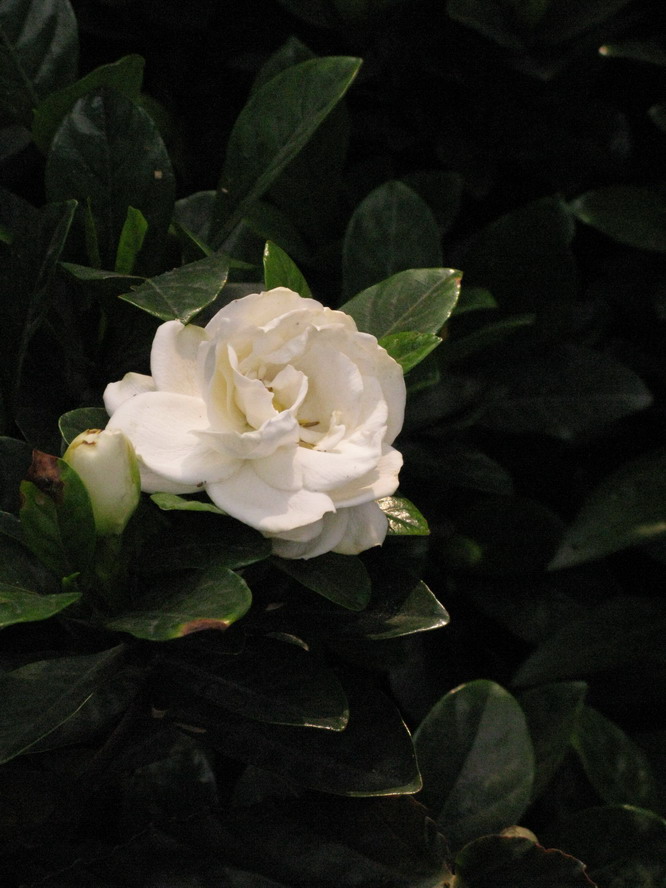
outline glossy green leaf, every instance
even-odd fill
[[[34,109],[32,128],[33,139],[42,152],[47,153],[54,135],[63,119],[79,98],[94,90],[104,87],[115,89],[131,100],[136,100],[140,93],[143,78],[144,60],[140,55],[128,55],[113,63],[100,66],[79,80],[60,90],[48,94]]]
[[[52,595],[43,595],[0,582],[0,629],[18,623],[44,620],[57,613],[81,598],[79,593],[64,593]]]
[[[62,415],[59,420],[58,426],[64,442],[67,447],[75,437],[89,429],[105,429],[109,416],[106,410],[100,407],[90,407],[88,408],[78,408]]]
[[[131,275],[140,252],[148,229],[148,224],[141,211],[129,205],[127,215],[120,234],[114,267],[115,272],[122,275]]]
[[[497,888],[505,885],[511,888],[590,888],[594,885],[586,875],[584,863],[558,849],[546,849],[527,838],[490,835],[477,839],[462,849],[455,859],[456,879],[455,888]]]
[[[163,511],[180,511],[209,512],[220,515],[225,515],[225,513],[211,502],[189,499],[174,494],[164,493],[157,493],[151,495],[150,499]]]
[[[165,321],[175,319],[187,324],[205,307],[214,301],[226,282],[229,269],[229,259],[226,255],[214,254],[213,255],[149,279],[121,296],[124,300]]]
[[[252,597],[249,587],[239,575],[226,567],[212,566],[193,578],[190,583],[180,582],[173,588],[166,588],[147,600],[140,600],[135,608],[106,623],[108,629],[127,632],[137,637],[155,641],[165,641],[208,629],[224,630],[243,616],[251,605]]]
[[[608,804],[629,804],[653,809],[657,804],[654,780],[646,754],[630,739],[620,727],[588,705],[582,711],[574,737],[573,742],[588,779],[602,800]]]
[[[587,863],[589,877],[600,886],[611,886],[615,888],[659,888],[666,879],[666,821],[653,812],[626,805],[616,805],[605,807],[593,807],[575,813],[559,827],[556,834],[549,838],[565,851],[578,857]]]
[[[45,3],[34,0],[3,0],[0,9],[0,108],[29,127],[32,109],[39,104],[40,98],[74,80],[78,62],[78,38],[76,18],[69,0],[55,0]]]
[[[258,638],[248,642],[239,654],[231,656],[204,649],[198,656],[193,653],[170,656],[166,662],[170,681],[177,681],[187,698],[193,695],[244,717],[274,724],[295,725],[341,731],[346,727],[349,715],[346,696],[337,678],[320,660],[299,646],[269,638]]]
[[[571,203],[571,209],[577,218],[623,244],[651,251],[666,252],[666,202],[658,189],[640,186],[620,185],[611,185],[584,194]]]
[[[640,377],[631,370],[608,355],[579,346],[568,345],[555,348],[545,354],[506,368],[492,367],[488,372],[488,382],[494,392],[480,420],[482,425],[495,431],[514,434],[537,433],[568,440],[649,406],[652,401],[652,396]]]
[[[372,333],[378,338],[401,332],[438,333],[450,315],[456,303],[460,288],[461,273],[452,269],[440,268],[404,270],[356,295],[342,306],[342,310],[353,317],[361,331]]]
[[[356,677],[345,685],[349,701],[350,720],[344,731],[325,731],[308,728],[267,724],[243,718],[228,712],[222,721],[218,709],[185,705],[181,709],[168,713],[167,717],[185,729],[188,724],[208,744],[228,756],[274,772],[299,785],[339,795],[362,796],[412,794],[420,788],[421,782],[409,733],[393,704],[376,687],[370,687]]]
[[[161,253],[173,210],[174,192],[174,177],[169,156],[155,125],[147,113],[119,92],[104,87],[78,99],[57,130],[48,155],[45,174],[46,192],[50,200],[76,199],[84,203],[88,198],[98,233],[101,266],[112,268],[129,206],[138,208],[149,224],[142,259],[149,269],[156,265]],[[144,146],[140,152],[135,149],[137,145]]]
[[[417,193],[400,181],[390,181],[373,190],[355,210],[347,227],[343,244],[343,292],[347,298],[401,271],[412,268],[434,268],[442,266],[442,254],[438,227],[433,214],[429,207]]]
[[[387,517],[389,525],[388,533],[392,535],[415,535],[419,536],[428,535],[430,531],[426,520],[417,508],[407,498],[399,496],[390,496],[378,500],[378,504]]]
[[[215,191],[209,190],[196,192],[175,202],[174,209],[174,220],[190,231],[199,239],[207,242],[210,232],[215,202]]]
[[[312,293],[303,275],[296,265],[284,251],[277,244],[267,241],[263,255],[264,279],[266,290],[276,287],[285,287],[297,293],[303,297],[311,297]]]
[[[414,742],[424,783],[421,801],[433,811],[436,820],[444,829],[450,844],[457,848],[481,834],[499,831],[517,822],[530,802],[534,772],[534,754],[524,714],[516,701],[508,691],[491,681],[477,680],[458,687],[440,699],[414,733]]]
[[[77,473],[63,460],[34,450],[32,465],[26,480],[21,483],[21,498],[20,517],[25,543],[47,567],[60,577],[65,577],[87,568],[94,555],[96,542],[95,523],[88,493]]]
[[[85,284],[90,284],[102,294],[116,297],[126,292],[132,287],[138,287],[145,281],[145,277],[121,274],[111,271],[107,271],[94,267],[85,266],[74,263],[62,262],[61,267],[78,280]]]
[[[572,681],[548,684],[525,691],[517,696],[525,714],[535,753],[535,777],[532,795],[533,799],[539,797],[546,788],[560,766],[571,747],[579,724],[588,686],[583,682]]]
[[[442,341],[440,337],[432,333],[401,332],[382,337],[379,343],[403,368],[403,372],[407,373],[428,356]]]
[[[0,693],[3,703],[0,713],[0,762],[5,762],[27,751],[35,744],[73,716],[89,699],[94,692],[118,670],[124,654],[124,645],[109,650],[87,655],[56,658],[34,662],[13,671],[0,674]]]
[[[462,285],[459,298],[453,313],[455,317],[468,312],[482,310],[491,310],[497,308],[497,303],[490,291],[483,287]]]
[[[441,628],[449,623],[449,615],[444,607],[425,583],[419,579],[411,589],[409,593],[399,604],[398,608],[392,613],[388,607],[384,610],[381,605],[386,603],[386,598],[383,602],[374,597],[367,611],[357,625],[356,629],[363,625],[363,633],[368,638],[377,640],[395,638],[424,631]]]
[[[665,663],[663,640],[666,629],[666,608],[661,602],[647,598],[628,596],[619,596],[605,601],[582,616],[565,625],[553,634],[528,657],[514,677],[514,685],[525,686],[564,679],[579,678],[615,669],[630,670],[640,663],[648,666]],[[566,650],[566,657],[561,655]]]
[[[289,163],[302,149],[319,126],[343,96],[356,76],[361,63],[358,58],[330,57],[308,60],[281,72],[252,95],[237,119],[229,139],[218,194],[213,244],[217,246],[231,233],[253,203],[263,195]],[[280,115],[275,114],[275,108],[280,108]]]
[[[342,555],[330,552],[316,558],[305,560],[275,559],[274,563],[284,572],[312,591],[347,609],[355,611],[362,610],[368,603],[371,593],[370,579],[363,563],[357,556]]]

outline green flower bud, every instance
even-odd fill
[[[140,477],[136,456],[131,442],[121,431],[90,429],[78,435],[72,442],[62,457],[77,473],[86,487],[91,501],[97,534],[101,536],[120,535],[138,505],[140,494]]]

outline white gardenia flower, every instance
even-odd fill
[[[99,536],[117,535],[121,533],[137,507],[140,497],[140,480],[137,460],[131,442],[120,430],[109,430],[89,429],[74,438],[62,457],[78,474],[87,490],[91,501],[96,531]]]
[[[272,539],[275,554],[288,558],[310,558],[331,551],[352,555],[383,542],[388,522],[375,500],[395,493],[403,457],[391,445],[403,425],[405,386],[401,367],[379,346],[375,337],[358,331],[353,318],[282,287],[236,299],[218,312],[204,328],[169,320],[157,329],[151,352],[151,376],[133,373],[107,386],[103,399],[111,418],[107,428],[122,430],[136,447],[143,491],[185,494],[204,490],[219,508]]]

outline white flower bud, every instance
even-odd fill
[[[138,505],[140,494],[140,475],[134,448],[128,438],[120,430],[109,430],[89,429],[76,437],[70,444],[63,456],[64,460],[76,471],[86,488],[91,501],[97,534],[101,536],[121,534]]]

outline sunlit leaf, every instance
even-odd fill
[[[388,519],[389,525],[389,535],[417,535],[422,536],[430,533],[427,521],[414,504],[404,497],[398,496],[390,496],[378,500],[378,504]]]
[[[442,341],[440,337],[430,333],[402,332],[382,337],[379,344],[402,366],[403,372],[407,373],[428,356]]]
[[[276,244],[268,241],[265,246],[263,257],[264,277],[266,290],[276,287],[286,287],[304,297],[311,297],[312,293],[304,277],[296,265],[284,251]]]

